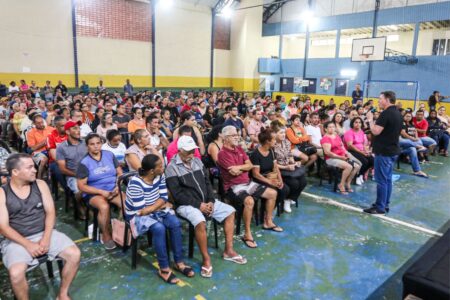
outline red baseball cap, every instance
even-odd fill
[[[68,120],[64,126],[64,130],[66,131],[75,126],[81,126],[82,124],[82,122],[81,121],[75,122],[70,120],[69,122]]]

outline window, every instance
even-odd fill
[[[339,57],[351,57],[352,51],[352,44],[354,39],[356,39],[367,38],[372,37],[372,28],[368,27],[361,27],[363,28],[342,29],[341,32],[339,44],[340,44],[339,51]]]
[[[449,40],[443,39],[434,39],[433,42],[432,55],[450,55],[450,47],[449,43],[450,39]]]
[[[385,36],[387,40],[386,48],[407,54],[411,55],[412,53],[414,34],[415,24],[396,24],[394,25],[390,25],[378,26],[377,31],[377,37]]]
[[[440,55],[438,56],[446,55],[450,55],[450,20],[444,20],[442,21],[436,21],[424,22],[420,23],[420,29],[418,39],[416,55]]]

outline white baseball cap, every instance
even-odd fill
[[[189,151],[199,148],[191,136],[182,136],[178,139],[177,146],[179,150]]]

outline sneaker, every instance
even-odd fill
[[[361,186],[362,185],[364,181],[362,180],[361,176],[360,176],[356,178],[356,185]]]
[[[296,203],[297,202],[293,200],[289,200],[291,205],[295,205]]]
[[[291,213],[292,211],[290,205],[291,205],[290,200],[285,200],[284,203],[284,211],[288,213]]]
[[[135,222],[135,218],[133,217],[129,222],[130,226],[130,230],[133,237],[135,240],[138,236],[138,234]]]
[[[110,241],[104,242],[104,246],[106,250],[112,250],[116,248],[117,247],[114,241],[112,240],[108,240]]]
[[[385,212],[378,211],[375,207],[370,207],[372,208],[368,208],[363,210],[365,213],[374,214],[385,214]]]

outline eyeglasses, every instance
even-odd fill
[[[234,134],[230,135],[225,135],[228,137],[236,138],[240,137],[239,134]]]

